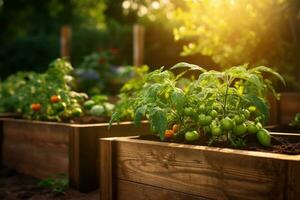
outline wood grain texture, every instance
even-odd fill
[[[100,177],[99,181],[100,185],[100,200],[113,200],[113,174],[112,164],[113,166],[113,145],[111,140],[102,140],[100,144],[99,152],[100,158],[100,169],[101,169],[100,173]]]
[[[300,93],[281,93],[281,95],[279,105],[279,110],[280,124],[282,125],[286,125],[290,123],[293,120],[296,113],[300,113]]]
[[[116,174],[114,178],[117,180],[127,181],[159,188],[163,190],[170,190],[203,198],[214,199],[286,199],[289,195],[290,199],[299,199],[299,195],[296,188],[300,188],[299,182],[296,178],[292,179],[286,179],[297,175],[300,163],[300,156],[292,156],[280,154],[258,152],[199,146],[186,145],[139,140],[127,138],[116,138],[113,143],[115,148],[114,157],[114,162],[117,163],[112,169],[116,168]],[[123,196],[127,194],[123,190]],[[289,175],[287,176],[287,171],[289,171]],[[118,183],[115,187],[119,187]]]
[[[47,124],[37,123],[33,124],[29,121],[11,119],[11,120],[3,120],[3,161],[4,165],[14,169],[19,172],[25,174],[38,178],[45,178],[60,173],[64,173],[68,174],[68,158],[69,128],[62,125],[57,125],[55,126]]]
[[[121,180],[117,180],[116,186],[117,185],[116,191],[117,189],[116,194],[117,195],[115,199],[134,200],[205,200],[205,199],[198,196],[182,193],[175,191],[164,189],[161,188],[148,185]],[[102,200],[109,200],[106,198],[99,198]]]
[[[98,153],[99,145],[98,138],[113,137],[140,135],[149,133],[149,125],[145,122],[141,123],[141,126],[137,127],[132,123],[124,122],[117,124],[113,124],[109,130],[109,124],[101,124],[93,126],[87,125],[88,126],[80,125],[72,125],[73,128],[70,134],[70,153],[70,185],[75,188],[82,192],[88,192],[98,188],[99,182],[99,155]]]

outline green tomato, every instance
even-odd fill
[[[267,147],[271,146],[271,136],[267,130],[266,129],[262,129],[258,131],[257,134],[257,138],[261,145],[262,144],[263,146],[267,146]]]
[[[256,134],[258,132],[259,128],[253,123],[252,123],[248,125],[248,130],[247,130],[249,134]]]
[[[203,114],[200,114],[198,120],[199,120],[199,124],[202,126],[208,126],[212,121],[212,117],[211,116],[207,116]]]
[[[236,126],[233,128],[233,133],[237,135],[244,135],[247,131],[247,126],[245,124],[241,124]]]
[[[204,113],[206,109],[205,105],[203,104],[202,103],[199,107],[199,112]]]
[[[199,139],[199,133],[196,131],[189,131],[185,133],[185,139],[186,141],[191,142],[195,141]]]
[[[213,109],[217,111],[221,111],[222,110],[222,106],[218,103],[213,103],[212,108],[213,106]]]
[[[60,112],[64,111],[67,106],[65,102],[58,102],[60,103],[53,104],[53,108],[56,112]]]
[[[90,111],[91,114],[95,116],[102,116],[105,112],[105,108],[101,105],[95,105],[95,107],[94,105]]]
[[[213,136],[220,136],[222,133],[222,131],[220,127],[218,126],[214,126],[211,128],[211,132]]]
[[[109,112],[113,111],[114,107],[115,107],[114,104],[108,103],[104,103],[104,105],[105,109]]]
[[[216,110],[212,110],[210,113],[210,115],[212,118],[216,118],[218,116],[218,112]]]
[[[89,110],[95,105],[95,101],[93,100],[89,100],[87,101],[83,104],[84,108],[87,108],[85,109]]]
[[[227,130],[232,130],[233,126],[233,122],[232,119],[231,119],[228,117],[227,117],[221,120],[221,129],[224,130],[229,131]]]
[[[234,115],[234,120],[236,124],[242,124],[245,120],[245,119],[244,115],[236,115],[235,117]]]
[[[193,115],[194,111],[193,112],[193,108],[189,107],[187,107],[184,109],[184,113],[186,116],[190,116]]]
[[[80,117],[82,113],[82,112],[81,108],[74,108],[72,111],[72,116],[76,117]]]

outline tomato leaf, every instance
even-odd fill
[[[179,112],[181,112],[183,110],[185,101],[185,97],[184,93],[181,89],[177,88],[175,88],[171,94],[171,101],[172,103]]]
[[[149,118],[150,122],[155,130],[158,132],[161,139],[162,141],[164,138],[164,133],[167,128],[168,123],[167,119],[166,114],[163,110],[158,107],[154,107],[154,108],[150,110]]]
[[[259,66],[251,69],[249,70],[252,72],[261,72],[261,71],[270,73],[277,77],[286,87],[286,83],[283,77],[277,72],[270,68],[263,66]]]
[[[268,121],[270,117],[269,110],[267,103],[265,102],[263,98],[253,95],[249,94],[246,94],[245,97],[248,101],[255,105],[260,112],[265,116],[265,118],[264,122],[267,122]]]
[[[140,107],[136,110],[135,114],[134,119],[135,126],[136,124],[137,126],[141,124],[140,123],[143,117],[146,113],[147,106],[145,105]]]
[[[207,71],[203,68],[198,66],[198,65],[186,63],[187,62],[181,62],[179,63],[178,63],[172,67],[171,66],[171,70],[179,68],[190,68],[187,70],[198,70],[202,72],[206,72]]]

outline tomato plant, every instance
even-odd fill
[[[269,146],[270,141],[269,136],[266,130],[262,129],[261,123],[265,123],[269,118],[268,106],[265,98],[266,92],[270,90],[274,91],[271,84],[263,76],[263,72],[267,72],[276,76],[284,83],[283,79],[278,73],[267,67],[261,66],[250,69],[245,65],[230,68],[224,71],[208,71],[196,65],[185,63],[179,63],[171,69],[186,68],[188,69],[178,75],[174,75],[171,71],[162,68],[149,73],[144,76],[144,83],[140,90],[136,91],[132,97],[130,103],[134,112],[134,121],[137,125],[145,117],[149,120],[152,130],[160,136],[161,140],[164,140],[166,136],[165,131],[172,129],[174,124],[181,128],[176,131],[176,138],[182,138],[189,142],[195,141],[205,135],[210,138],[208,144],[219,142],[227,142],[233,146],[243,146],[246,141],[245,137],[249,134],[257,134],[258,141],[263,145]],[[197,70],[201,73],[197,79],[191,81],[187,90],[183,90],[178,84],[182,76],[189,70]],[[239,81],[239,86],[243,85],[243,89],[238,89],[235,83]],[[255,86],[256,90],[251,89]]]
[[[135,67],[133,68],[134,74],[132,78],[127,82],[124,84],[120,91],[120,94],[118,95],[119,99],[117,103],[116,104],[114,112],[112,116],[111,121],[120,121],[126,119],[133,119],[134,116],[133,99],[142,88],[146,81],[146,75],[149,69],[148,66],[145,65],[140,67]]]

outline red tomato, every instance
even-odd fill
[[[35,103],[31,104],[31,109],[34,111],[39,112],[41,109],[41,104],[39,103]]]

